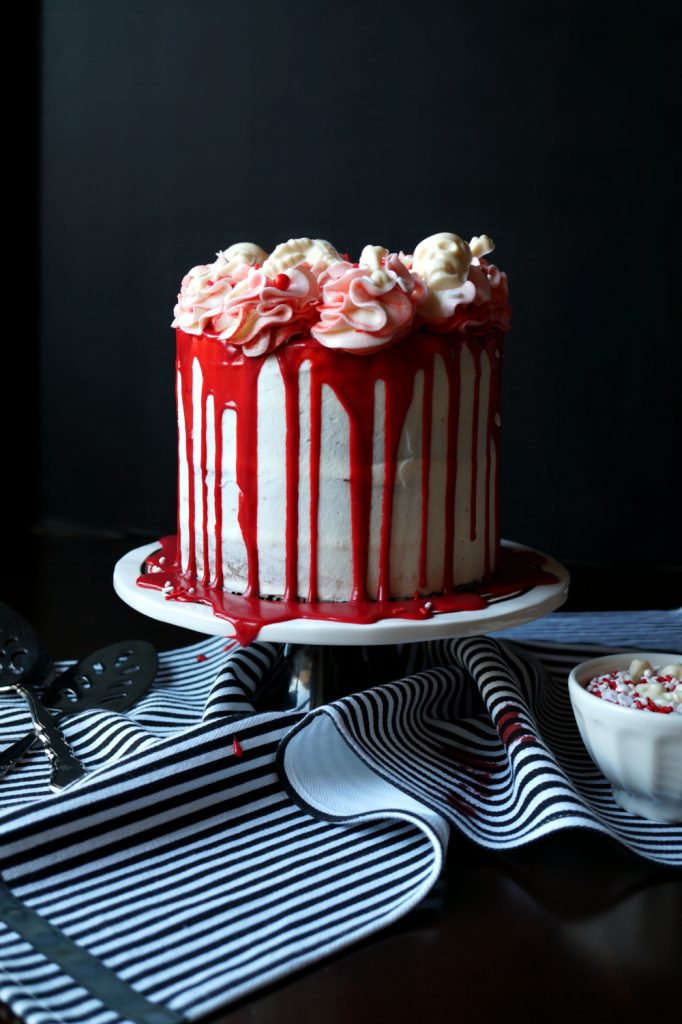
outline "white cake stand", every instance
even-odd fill
[[[256,639],[285,644],[290,666],[288,706],[298,707],[304,703],[316,706],[342,695],[395,677],[405,659],[401,645],[427,640],[460,637],[492,632],[523,624],[541,617],[562,605],[568,594],[569,574],[564,567],[548,555],[509,541],[502,541],[502,547],[536,554],[543,568],[556,577],[556,582],[535,586],[515,596],[498,598],[480,610],[437,613],[427,619],[392,618],[365,624],[299,618],[263,625]],[[134,609],[153,618],[207,635],[230,637],[235,635],[233,623],[215,615],[210,606],[167,599],[161,591],[137,586],[137,579],[145,572],[145,560],[160,548],[157,542],[133,549],[115,565],[113,581],[117,595]]]

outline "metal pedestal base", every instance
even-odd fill
[[[408,672],[411,658],[410,645],[341,646],[304,644],[286,644],[284,650],[288,671],[287,708],[314,708],[367,688],[401,678]]]

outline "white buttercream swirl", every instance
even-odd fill
[[[361,264],[354,266],[344,261],[332,263],[320,279],[322,297],[319,322],[311,326],[311,335],[323,345],[348,351],[369,353],[397,341],[409,332],[418,306],[426,297],[426,288],[423,282],[407,269],[397,254],[390,254],[381,247],[368,247],[363,250]]]

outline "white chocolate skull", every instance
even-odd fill
[[[278,245],[263,265],[263,269],[268,277],[273,277],[299,265],[305,261],[312,265],[321,265],[325,267],[341,258],[335,248],[327,241],[320,239],[300,238],[302,239],[291,239]]]
[[[241,264],[247,264],[252,266],[257,263],[262,264],[267,258],[267,254],[261,247],[254,243],[248,242],[239,242],[232,245],[222,252],[217,253],[217,261],[219,265],[228,264],[230,269],[234,269]]]
[[[447,232],[443,232],[428,237],[418,244],[414,253],[412,270],[423,279],[432,291],[443,291],[460,287],[467,279],[471,258],[471,252],[467,243],[457,235]]]

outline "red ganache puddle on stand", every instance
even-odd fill
[[[176,561],[177,537],[171,536],[160,540],[161,548],[145,561],[145,572],[137,580],[138,586],[161,591],[168,600],[209,605],[216,616],[229,621],[240,644],[246,646],[255,640],[263,626],[295,619],[304,619],[366,625],[393,618],[413,620],[429,619],[438,614],[481,610],[501,601],[519,597],[535,587],[558,582],[557,577],[543,568],[540,554],[526,550],[505,549],[501,552],[499,568],[491,578],[471,587],[446,594],[403,600],[359,600],[348,602],[309,602],[287,599],[264,599],[228,593],[188,577],[181,572]]]

